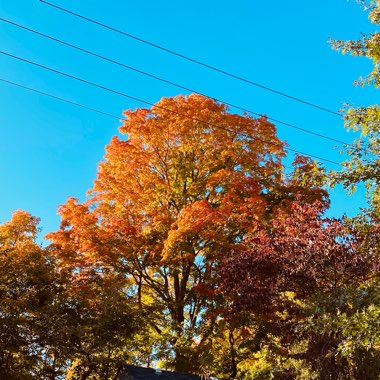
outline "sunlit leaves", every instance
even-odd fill
[[[49,235],[54,244],[56,254],[62,267],[71,268],[73,275],[78,276],[90,270],[112,272],[126,278],[125,292],[136,295],[140,308],[152,310],[150,325],[153,331],[171,335],[169,342],[184,370],[198,364],[185,357],[184,347],[191,347],[196,336],[201,345],[213,331],[203,327],[209,324],[208,318],[216,318],[214,294],[215,282],[215,270],[227,250],[238,244],[264,214],[270,214],[268,206],[269,196],[277,187],[286,188],[281,159],[284,155],[284,145],[276,136],[276,129],[265,117],[255,118],[229,113],[226,106],[203,96],[194,95],[164,98],[151,108],[125,111],[126,120],[119,130],[126,138],[114,137],[106,148],[106,154],[99,166],[97,177],[86,201],[82,204],[71,198],[60,209],[62,220],[61,229]]]

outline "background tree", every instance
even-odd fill
[[[345,149],[350,158],[344,165],[344,170],[333,174],[333,184],[342,183],[344,187],[350,190],[354,190],[359,183],[365,183],[374,204],[377,208],[379,204],[380,164],[379,158],[380,152],[380,109],[377,103],[369,106],[354,108],[349,106],[346,108],[345,121],[346,128],[360,132],[360,137]],[[359,78],[357,85],[362,85],[371,84],[378,88],[380,84],[380,32],[376,31],[368,35],[362,35],[361,39],[345,41],[337,40],[332,41],[332,46],[343,53],[348,53],[354,56],[362,56],[370,59],[373,63],[373,70],[366,78]],[[374,0],[370,1],[359,1],[368,12],[370,21],[377,26],[380,24],[380,4],[379,0]]]
[[[270,226],[266,224],[259,226],[246,242],[246,250],[237,251],[226,259],[226,264],[221,271],[221,290],[231,301],[231,310],[234,320],[239,312],[251,312],[258,321],[261,330],[257,328],[255,333],[263,332],[262,345],[255,353],[254,348],[248,358],[261,358],[262,362],[257,361],[253,366],[245,368],[253,379],[267,376],[301,378],[308,366],[316,373],[318,379],[342,379],[377,378],[380,353],[376,344],[368,343],[378,339],[364,330],[369,327],[364,321],[372,323],[370,331],[375,330],[378,323],[378,308],[365,302],[373,299],[374,292],[368,290],[377,288],[380,261],[378,254],[379,220],[373,220],[366,234],[357,225],[339,220],[322,219],[323,208],[318,202],[313,205],[294,202],[290,212],[281,210]],[[352,345],[362,332],[363,340]]]
[[[38,219],[23,211],[18,211],[13,214],[12,220],[0,226],[0,377],[10,379],[30,379],[36,376],[51,378],[62,374],[61,370],[65,363],[57,352],[44,341],[40,339],[46,332],[46,308],[51,305],[58,288],[54,263],[45,250],[36,243],[38,228]]]
[[[121,292],[120,279],[106,272],[82,271],[77,275],[56,266],[56,262],[49,249],[43,248],[36,243],[38,228],[38,219],[23,211],[18,211],[13,214],[12,220],[0,226],[0,379],[55,379],[70,378],[80,380],[89,378],[104,379],[112,378],[119,364],[129,358],[128,353],[131,337],[137,329],[137,319],[133,309],[134,303],[129,296]],[[71,370],[67,373],[69,366]]]

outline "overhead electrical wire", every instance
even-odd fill
[[[67,99],[62,97],[45,92],[28,86],[23,85],[19,83],[2,78],[0,78],[0,81],[6,83],[16,86],[23,89],[37,93],[44,96],[52,98],[56,100],[80,107],[90,111],[94,112],[119,120],[126,120],[126,118],[120,117],[98,109]]]
[[[195,90],[176,83],[154,75],[110,58],[67,42],[30,28],[24,26],[4,18],[0,17],[0,21],[4,22],[32,33],[43,37],[77,50],[122,67],[157,80],[187,91],[195,93],[225,104],[231,107],[260,117],[265,115],[225,101],[205,94]],[[339,143],[339,144],[348,145],[346,142],[311,130],[306,128],[301,127],[267,116],[268,120],[297,130]]]
[[[111,26],[74,12],[44,0],[39,0],[41,3],[45,4],[94,24],[115,32],[140,42],[161,50],[191,62],[235,79],[271,92],[290,99],[304,104],[341,117],[342,115],[338,112],[319,105],[274,89],[270,87],[263,85],[240,76],[203,62],[159,45]]]
[[[41,64],[15,55],[4,51],[0,51],[0,54],[4,55],[9,57],[26,63],[46,70],[75,80],[92,86],[127,98],[133,100],[149,105],[156,108],[165,110],[172,113],[191,119],[216,128],[225,130],[229,132],[235,132],[224,127],[210,123],[200,119],[194,118],[176,111],[170,109],[165,107],[159,106],[153,103],[130,95],[120,91],[116,90],[110,88],[87,80],[52,68]],[[341,164],[337,162],[321,157],[303,152],[288,147],[284,148],[289,151],[323,161],[337,165],[341,167]],[[265,143],[273,145],[282,146],[281,144],[255,137],[258,140]],[[241,132],[236,132],[237,134],[251,138],[253,138]]]
[[[26,90],[51,98],[55,100],[67,103],[84,109],[93,112],[115,119],[126,121],[127,119],[124,117],[117,116],[101,110],[71,100],[43,91],[27,86],[17,83],[13,81],[2,78],[0,78],[0,82],[6,83],[20,88]],[[290,170],[294,170],[294,168],[283,164],[283,167]]]
[[[126,121],[127,119],[125,117],[117,116],[101,110],[85,105],[81,103],[70,100],[56,95],[27,86],[21,84],[13,81],[2,78],[0,78],[0,82],[6,83],[26,90],[54,99],[58,101],[64,102],[84,109],[93,112],[121,121],[122,120]],[[292,170],[295,168],[288,167],[290,166],[282,165],[286,168]],[[221,127],[220,128],[229,130],[227,128]],[[301,154],[301,152],[295,151],[296,152]],[[288,150],[293,151],[292,148]],[[305,152],[303,155],[307,155]]]

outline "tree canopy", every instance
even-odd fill
[[[100,163],[97,178],[87,200],[82,204],[71,198],[60,210],[62,220],[61,229],[49,235],[61,264],[76,271],[92,268],[102,272],[108,270],[126,279],[126,289],[137,297],[140,308],[148,313],[152,331],[164,342],[160,349],[177,369],[193,370],[199,368],[196,358],[211,335],[218,316],[219,301],[215,293],[215,274],[222,259],[233,247],[238,246],[259,219],[271,217],[279,203],[292,197],[290,189],[297,191],[295,184],[285,180],[281,159],[284,155],[284,145],[276,136],[275,127],[264,118],[255,119],[249,116],[230,114],[224,105],[199,95],[163,99],[152,108],[125,112],[126,120],[120,129],[125,139],[114,137],[107,147],[104,161]],[[321,198],[323,194],[316,190],[316,197]]]

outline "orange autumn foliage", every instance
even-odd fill
[[[223,255],[240,242],[268,210],[268,199],[277,188],[283,193],[286,186],[281,160],[284,155],[284,144],[276,136],[276,128],[264,117],[256,118],[229,113],[226,106],[203,96],[193,95],[163,99],[150,109],[129,110],[124,113],[126,120],[119,130],[126,138],[113,137],[106,149],[104,160],[99,164],[97,177],[86,201],[82,205],[75,199],[70,199],[59,209],[62,219],[61,229],[49,235],[61,264],[76,271],[99,268],[99,274],[109,269],[130,278],[130,283],[139,298],[140,306],[144,307],[144,297],[149,297],[149,305],[156,302],[159,311],[152,323],[158,332],[168,327],[172,334],[171,343],[176,354],[176,360],[181,357],[176,344],[185,334],[184,323],[191,327],[189,331],[202,342],[202,320],[208,308],[215,307],[215,301],[210,296],[215,285],[215,270]]]
[[[154,251],[157,259],[164,259],[163,252],[169,253],[174,243],[184,238],[188,231],[206,234],[207,238],[217,237],[219,227],[225,229],[226,224],[236,224],[240,228],[248,228],[253,216],[257,217],[264,211],[265,203],[261,193],[267,182],[278,183],[283,173],[280,158],[284,155],[283,144],[275,135],[275,127],[263,117],[258,119],[228,113],[225,106],[198,95],[161,100],[153,110],[143,109],[124,112],[127,119],[119,131],[129,137],[125,140],[114,137],[106,150],[105,160],[100,164],[97,178],[93,189],[89,191],[90,198],[82,205],[72,198],[61,208],[62,226],[60,231],[50,234],[49,238],[72,251],[87,252],[94,246],[99,257],[99,244],[115,239],[133,236],[134,242],[139,235],[139,244],[148,244],[150,252]],[[154,242],[150,241],[149,237],[155,237]]]

